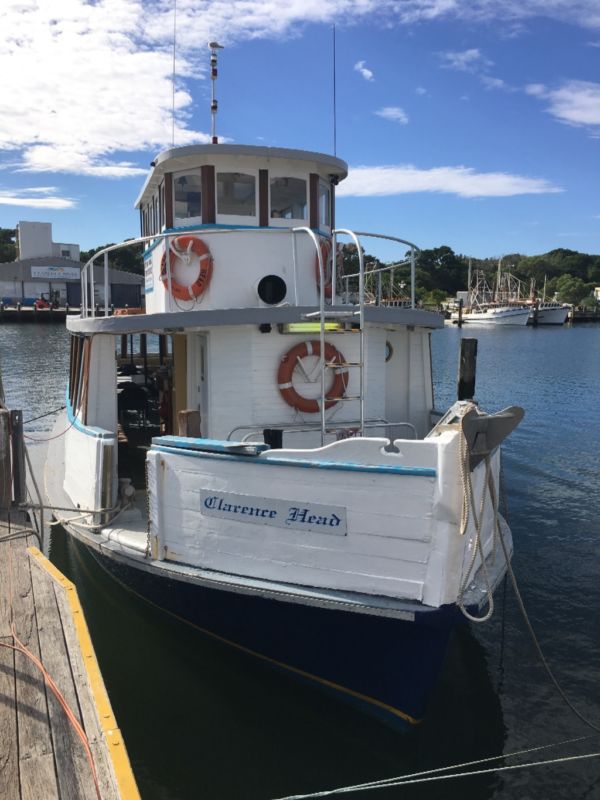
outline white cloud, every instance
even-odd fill
[[[421,169],[411,165],[373,167],[361,166],[351,168],[347,179],[337,188],[337,196],[381,196],[420,192],[451,193],[465,198],[484,197],[506,197],[525,194],[557,193],[564,190],[544,179],[534,178],[506,173],[480,173],[471,168],[462,166]]]
[[[483,56],[478,48],[472,48],[464,51],[447,51],[438,54],[444,68],[452,69],[462,71],[474,72],[484,67],[491,66],[493,62],[489,61]]]
[[[354,70],[358,72],[365,80],[370,81],[374,81],[374,76],[372,71],[365,67],[365,60],[357,62],[354,66]]]
[[[4,78],[0,99],[0,151],[9,151],[25,170],[62,171],[115,177],[136,174],[141,165],[133,163],[133,154],[170,145],[172,134],[172,60],[173,0],[167,0],[2,0],[0,7],[0,73]],[[305,24],[349,20],[354,24],[378,22],[390,27],[425,21],[452,19],[471,22],[498,21],[513,25],[538,16],[578,24],[591,30],[600,29],[600,7],[597,0],[402,0],[292,0],[286,4],[276,0],[179,0],[177,8],[177,73],[175,144],[180,145],[208,141],[207,132],[191,129],[192,94],[187,83],[206,78],[207,54],[203,44],[215,38],[225,45],[264,38],[275,39],[299,34]],[[355,66],[367,81],[375,78],[363,60]],[[463,50],[463,65],[468,66],[470,56]]]
[[[375,114],[387,120],[395,122],[402,125],[406,125],[409,120],[408,116],[402,108],[398,107],[385,107],[375,112]]]
[[[31,188],[4,190],[0,189],[0,205],[59,210],[69,209],[76,206],[76,202],[69,198],[62,198],[52,194],[57,191],[55,187],[35,187]]]
[[[552,116],[567,124],[579,127],[597,128],[600,124],[600,83],[572,80],[564,83],[558,89],[550,89],[541,84],[531,84],[525,87],[525,91],[531,95],[547,101],[548,105],[547,110]]]
[[[417,95],[422,96],[427,95],[427,91],[428,90],[423,87],[419,86],[420,87],[416,87],[415,92]]]

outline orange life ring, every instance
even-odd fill
[[[320,356],[321,350],[320,341],[313,340],[299,343],[290,349],[281,359],[277,375],[278,388],[284,400],[291,406],[299,411],[306,413],[319,413],[320,407],[318,399],[312,399],[304,397],[297,392],[292,383],[292,376],[298,364],[298,360],[311,355]],[[325,408],[327,409],[333,406],[344,396],[348,382],[348,370],[334,367],[335,373],[333,383],[325,397]],[[342,354],[330,343],[325,342],[325,363],[345,365],[345,360]]]
[[[320,246],[321,256],[323,263],[323,269],[325,278],[324,293],[326,298],[332,298],[332,279],[333,267],[330,258],[332,247],[331,241],[327,239],[322,239]],[[319,258],[317,254],[315,261],[315,273],[317,285],[317,288],[320,292],[320,279]]]
[[[171,275],[171,295],[180,300],[191,300],[201,296],[208,286],[212,277],[213,265],[213,259],[209,249],[205,243],[197,237],[185,235],[178,237],[172,241],[169,247],[169,267]],[[179,283],[173,277],[174,260],[178,258],[185,259],[190,259],[192,254],[198,257],[199,265],[199,273],[195,281],[190,285],[186,286]],[[169,284],[166,262],[166,251],[161,259],[160,277],[167,291]]]

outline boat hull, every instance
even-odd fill
[[[495,325],[526,326],[528,322],[530,311],[526,308],[513,309],[507,308],[491,309],[475,312],[464,312],[462,315],[462,322],[470,324]],[[452,321],[458,321],[459,317],[458,314],[452,314]]]
[[[298,678],[310,681],[403,730],[410,730],[423,718],[429,695],[436,682],[443,660],[451,630],[462,619],[453,605],[416,614],[414,622],[379,616],[289,602],[217,589],[167,577],[135,567],[89,548],[97,561],[124,586],[152,603],[214,637],[263,660],[274,667],[288,670]]]
[[[568,315],[568,307],[558,305],[545,306],[541,303],[536,312],[531,311],[530,318],[530,324],[545,325],[562,325],[566,322]]]

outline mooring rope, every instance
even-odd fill
[[[492,762],[503,759],[515,757],[570,744],[597,738],[593,735],[578,737],[551,744],[538,746],[492,757],[465,762],[438,768],[385,779],[305,794],[293,795],[277,798],[277,800],[305,800],[348,793],[420,783],[487,774],[494,772],[512,770],[544,765],[549,765],[571,761],[586,759],[600,756],[600,752],[596,752],[572,756],[566,756],[521,764],[492,767],[481,770],[471,770],[464,772],[441,775],[439,773]]]

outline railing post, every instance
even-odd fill
[[[415,309],[415,293],[416,271],[416,267],[415,252],[414,247],[411,246],[411,308]]]
[[[95,308],[94,285],[94,261],[92,260],[89,265],[89,273],[88,277],[89,285],[89,291],[90,293],[89,302],[91,306],[91,316],[95,318]]]
[[[105,252],[104,257],[104,315],[106,318],[109,314],[109,299],[108,295],[109,291],[108,268],[108,252]]]

